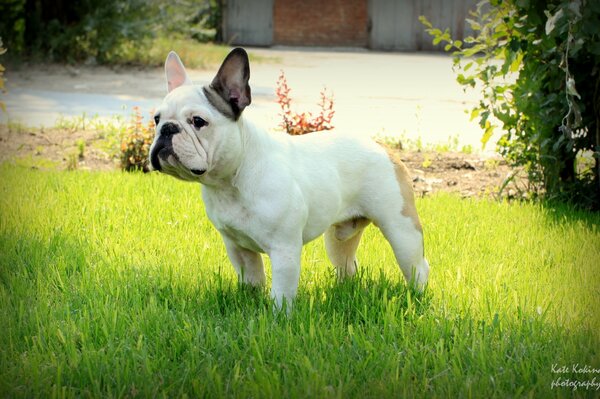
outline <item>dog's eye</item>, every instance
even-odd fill
[[[155,124],[158,125],[160,121],[160,115],[155,115],[154,118]]]
[[[200,128],[207,125],[208,124],[205,120],[198,116],[194,116],[192,119],[192,122],[195,128],[199,129]]]

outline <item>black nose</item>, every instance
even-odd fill
[[[179,127],[173,123],[165,123],[161,128],[160,133],[161,135],[166,137],[179,133],[180,131]]]

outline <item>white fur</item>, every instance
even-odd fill
[[[173,136],[173,148],[179,159],[160,163],[164,171],[183,179],[203,183],[202,195],[208,217],[222,235],[229,256],[240,278],[247,283],[260,286],[265,283],[264,269],[260,253],[269,254],[272,266],[272,296],[280,307],[285,300],[291,304],[298,287],[302,245],[326,233],[326,244],[328,255],[342,277],[353,275],[356,263],[355,253],[362,231],[369,220],[380,228],[391,245],[406,279],[422,289],[427,280],[429,266],[423,256],[423,238],[412,219],[403,215],[404,202],[392,163],[382,147],[370,139],[347,136],[332,131],[320,132],[294,137],[283,133],[272,135],[256,127],[242,116],[236,121],[227,118],[211,105],[200,87],[182,83],[180,87],[172,88],[157,112],[161,115],[161,124],[168,121],[181,127],[182,132]],[[201,116],[209,124],[197,130],[188,122],[193,115]],[[207,169],[202,176],[192,175],[190,169]],[[361,222],[352,224],[351,220],[359,217]]]

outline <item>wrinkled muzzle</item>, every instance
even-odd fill
[[[194,181],[206,172],[206,167],[200,167],[196,166],[198,157],[193,145],[193,141],[189,141],[184,137],[179,137],[182,133],[180,127],[173,123],[165,123],[161,128],[150,150],[150,163],[153,169],[187,181]],[[174,146],[174,140],[177,140],[177,145]],[[178,148],[177,152],[174,147]],[[191,151],[188,147],[192,147]]]
[[[173,135],[181,133],[178,126],[172,123],[166,123],[161,126],[160,132],[151,148],[150,161],[153,168],[158,171],[163,171],[161,160],[163,164],[168,164],[169,158],[171,155],[177,161],[177,156],[173,149],[172,141]]]

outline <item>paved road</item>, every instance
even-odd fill
[[[455,81],[450,58],[440,54],[381,53],[359,50],[325,51],[314,49],[249,49],[251,51],[280,61],[251,64],[251,84],[253,91],[253,103],[246,113],[266,128],[274,129],[279,122],[278,107],[275,101],[275,83],[281,70],[285,71],[292,93],[292,97],[299,109],[313,108],[324,85],[334,93],[336,114],[333,122],[337,128],[373,135],[377,134],[414,139],[421,138],[422,142],[445,143],[452,137],[458,137],[461,145],[468,144],[480,149],[481,132],[475,122],[470,122],[464,110],[477,102],[477,93],[465,94]],[[8,93],[5,97],[9,118],[31,125],[53,125],[58,116],[100,115],[104,117],[117,114],[128,115],[132,106],[136,105],[148,111],[160,103],[165,87],[162,71],[158,69],[141,71],[129,70],[114,71],[106,68],[82,68],[76,71],[55,69],[48,71],[38,67],[8,75]],[[189,71],[194,83],[207,83],[212,79],[214,71]],[[1,115],[0,119],[6,121],[8,115]]]

